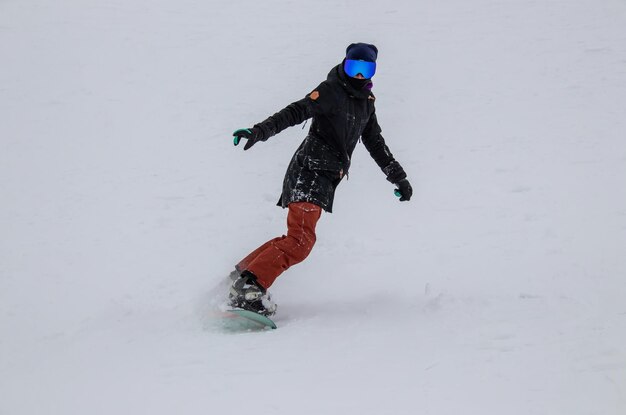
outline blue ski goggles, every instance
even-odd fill
[[[373,77],[375,73],[376,69],[376,63],[367,61],[346,59],[344,65],[344,70],[347,75],[351,77],[355,77],[360,73],[365,79],[369,79]]]

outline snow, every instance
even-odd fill
[[[0,9],[0,414],[218,413],[301,414],[626,414],[626,56],[626,7],[619,1],[450,0],[273,2],[230,1],[7,0]],[[318,242],[308,260],[284,274],[271,289],[278,303],[277,330],[232,334],[216,328],[212,314],[234,263],[264,241],[285,231],[285,211],[275,207],[286,166],[306,132],[296,126],[246,152],[232,146],[231,131],[255,123],[308,93],[342,57],[347,44],[357,41],[374,42],[380,50],[375,86],[378,117],[391,150],[409,174],[415,193],[410,203],[399,203],[391,186],[360,144],[356,149],[350,176],[338,189],[333,214],[323,214],[318,227]]]

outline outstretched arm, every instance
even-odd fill
[[[375,111],[364,130],[362,136],[362,140],[367,150],[386,176],[389,181],[397,186],[396,193],[400,198],[401,201],[410,200],[412,193],[412,188],[408,182],[406,173],[398,161],[396,160],[386,144],[381,132],[377,119]]]
[[[238,130],[233,133],[235,145],[238,145],[241,138],[245,138],[249,141],[243,149],[246,150],[259,141],[264,141],[277,134],[287,128],[301,123],[319,113],[330,111],[334,101],[331,90],[323,83],[304,98],[290,104],[265,120],[256,124],[251,128]]]

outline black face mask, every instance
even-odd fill
[[[361,90],[367,87],[368,84],[371,84],[371,79],[360,79],[347,76],[348,83],[355,89],[360,91]],[[368,88],[369,89],[372,87]]]

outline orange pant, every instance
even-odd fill
[[[316,240],[315,228],[323,209],[315,204],[304,202],[289,203],[287,220],[288,230],[287,235],[275,238],[267,242],[252,252],[236,266],[239,271],[249,270],[257,277],[257,281],[265,288],[269,288],[280,274],[292,266],[303,261],[308,256],[314,245]]]

